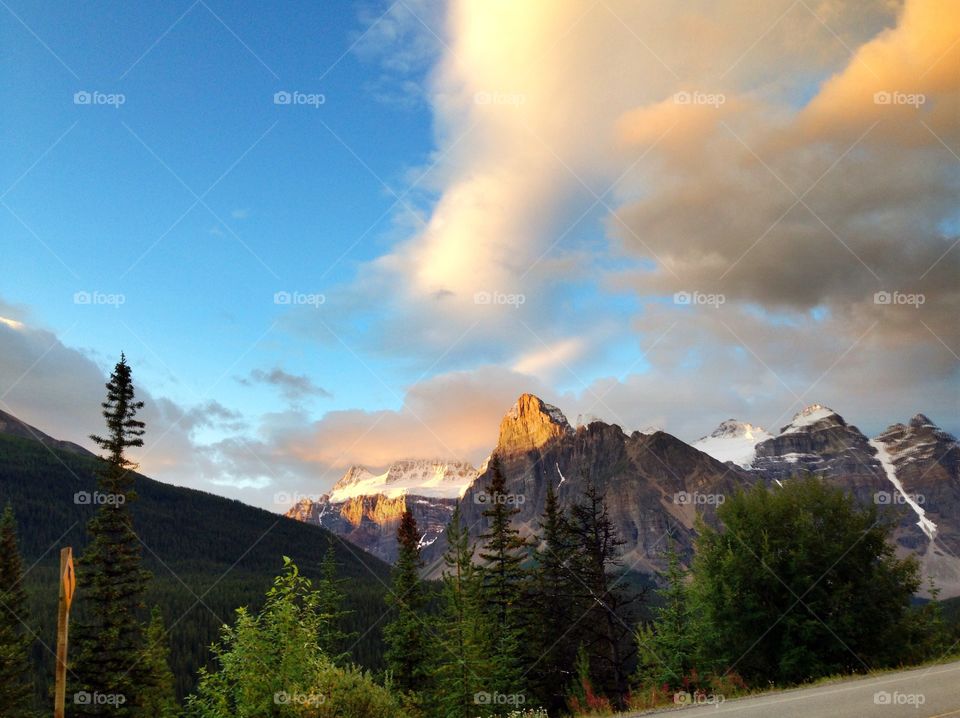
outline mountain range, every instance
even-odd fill
[[[816,404],[806,407],[775,433],[734,418],[723,422],[709,435],[689,444],[663,431],[625,433],[619,426],[596,420],[573,428],[559,409],[530,394],[523,394],[503,417],[493,454],[498,456],[519,512],[514,519],[523,534],[535,532],[548,485],[553,485],[562,504],[576,501],[588,480],[594,483],[604,495],[623,545],[623,563],[630,570],[652,573],[662,569],[668,534],[685,555],[692,552],[697,514],[713,522],[716,509],[732,492],[759,482],[775,487],[801,474],[812,473],[852,493],[859,503],[875,504],[894,524],[893,538],[899,554],[916,554],[925,576],[939,587],[942,596],[960,595],[960,452],[957,440],[920,413],[905,423],[894,424],[872,439],[827,406]],[[353,466],[327,495],[295,504],[287,516],[321,525],[389,562],[396,557],[395,531],[403,510],[410,507],[421,529],[426,576],[436,577],[446,542],[438,539],[457,503],[474,539],[485,530],[483,494],[490,477],[486,463],[476,470],[461,461],[430,460],[397,462],[381,475]]]

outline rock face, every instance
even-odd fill
[[[834,477],[845,477],[848,487],[858,493],[858,498],[872,500],[870,489],[876,490],[878,482],[883,483],[885,476],[868,440],[856,426],[848,425],[840,415],[828,408],[815,404],[798,413],[790,424],[783,427],[778,435],[756,446],[756,456],[749,468],[761,473],[768,480],[785,480],[795,475],[809,472]]]
[[[319,525],[347,539],[362,549],[390,562],[397,558],[396,533],[400,518],[407,507],[411,510],[421,532],[421,546],[430,546],[446,527],[459,498],[476,476],[477,470],[465,462],[434,460],[407,460],[394,463],[383,474],[374,474],[364,467],[356,466],[350,468],[331,490],[316,500],[304,499],[293,506],[285,515],[305,522]]]
[[[498,448],[505,447],[515,453],[534,451],[560,437],[570,435],[573,431],[562,412],[556,407],[545,403],[533,394],[522,394],[502,420],[499,431]]]
[[[711,517],[716,505],[737,487],[754,480],[744,471],[720,462],[664,432],[625,434],[619,426],[597,422],[573,429],[560,411],[529,394],[522,396],[501,422],[498,444],[493,453],[500,459],[510,499],[521,511],[514,519],[523,534],[529,535],[537,529],[548,485],[555,487],[560,503],[567,505],[578,500],[588,478],[594,482],[605,497],[618,535],[626,542],[622,556],[624,567],[645,573],[662,566],[668,530],[682,551],[691,551],[694,520],[698,512]],[[484,490],[491,477],[490,469],[484,469],[459,502],[464,521],[474,539],[486,530]],[[424,551],[427,574],[437,576],[445,544],[441,540]]]
[[[891,504],[902,509],[903,518],[896,534],[896,540],[901,549],[915,553],[920,557],[925,574],[935,580],[945,596],[960,595],[960,483],[960,446],[955,438],[942,430],[923,414],[917,414],[906,424],[894,424],[872,441],[886,460],[885,468],[895,489],[890,491]]]

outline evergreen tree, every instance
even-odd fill
[[[671,538],[667,551],[668,565],[665,577],[666,585],[657,592],[662,603],[654,610],[653,625],[639,628],[636,634],[637,647],[640,658],[638,665],[638,676],[641,683],[659,686],[668,685],[671,689],[688,688],[684,681],[692,672],[695,666],[695,637],[694,618],[690,605],[685,581],[687,573],[681,562],[679,553]]]
[[[433,703],[437,718],[468,718],[479,715],[483,707],[475,704],[475,694],[486,686],[489,668],[484,650],[486,637],[479,608],[479,575],[473,563],[474,551],[470,545],[468,532],[462,523],[460,507],[456,506],[445,532],[448,548],[444,555],[443,584],[441,609],[436,625],[439,644],[433,651],[437,665],[434,671],[433,692]]]
[[[80,562],[78,592],[81,602],[83,621],[78,621],[74,671],[80,682],[73,692],[86,694],[87,699],[74,702],[72,715],[78,718],[106,715],[119,718],[136,715],[140,689],[148,680],[141,660],[143,653],[143,634],[140,620],[148,574],[141,567],[140,543],[133,529],[130,504],[136,497],[133,487],[135,465],[127,458],[126,449],[143,445],[144,424],[135,418],[144,403],[136,400],[130,367],[122,354],[107,384],[107,400],[101,404],[108,431],[106,437],[92,435],[91,439],[103,449],[96,500],[98,507],[87,527],[91,540]]]
[[[526,556],[526,544],[510,521],[520,511],[516,506],[516,497],[507,493],[505,480],[498,457],[494,456],[490,464],[492,478],[483,495],[488,506],[482,513],[488,522],[489,529],[479,537],[484,543],[480,549],[481,607],[490,628],[489,654],[491,662],[490,685],[489,692],[513,695],[525,693],[521,643],[524,625],[522,598],[527,576],[522,564]]]
[[[427,674],[425,667],[426,649],[423,619],[425,596],[419,573],[421,565],[419,541],[420,536],[412,511],[408,508],[402,514],[397,533],[399,554],[393,572],[392,586],[386,600],[394,612],[393,620],[384,628],[384,636],[387,646],[385,657],[395,685],[405,693],[414,694],[422,691]]]
[[[525,662],[533,693],[552,715],[564,709],[567,690],[574,677],[572,667],[575,663],[577,647],[572,629],[580,614],[573,615],[573,601],[580,593],[571,573],[570,562],[574,553],[568,521],[560,507],[553,486],[549,485],[546,492],[544,511],[539,524],[539,533],[533,555],[535,562],[529,599],[532,617],[529,633],[526,643],[529,649]]]
[[[343,630],[344,619],[352,612],[343,609],[345,594],[341,587],[345,579],[337,579],[337,567],[333,536],[331,536],[321,567],[321,575],[315,584],[318,598],[318,610],[324,619],[319,628],[318,643],[321,648],[335,663],[346,664],[349,654],[344,651],[346,641],[355,635]]]
[[[576,549],[571,559],[571,566],[581,591],[579,606],[587,606],[577,624],[581,640],[588,655],[595,686],[616,702],[627,693],[626,663],[631,649],[629,637],[632,633],[627,608],[634,598],[628,597],[622,583],[622,568],[619,561],[619,551],[624,542],[618,538],[602,495],[592,482],[587,482],[582,499],[571,507],[570,529],[571,539]]]
[[[26,602],[27,598],[23,583],[23,568],[18,546],[16,524],[12,508],[8,503],[0,520],[0,716],[12,718],[24,718],[35,715],[31,708],[33,689],[28,653],[33,639],[25,623],[28,619]]]
[[[176,718],[179,714],[179,708],[175,699],[174,677],[169,665],[169,650],[168,639],[159,606],[153,608],[149,625],[146,632],[146,647],[141,661],[148,681],[140,690],[140,708],[139,715],[145,718]]]

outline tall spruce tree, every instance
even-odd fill
[[[615,703],[621,703],[627,691],[626,663],[633,649],[629,639],[632,631],[627,610],[633,598],[627,595],[623,582],[622,567],[619,560],[620,548],[624,543],[617,535],[602,495],[596,486],[588,481],[581,499],[571,507],[569,526],[572,544],[577,547],[570,562],[581,593],[577,605],[587,607],[577,623],[579,636],[588,655],[594,685]]]
[[[436,636],[439,643],[432,652],[436,662],[431,700],[436,718],[468,718],[479,715],[483,707],[475,704],[475,695],[486,687],[489,668],[485,647],[487,634],[483,627],[483,618],[479,610],[479,575],[473,563],[474,551],[469,542],[469,534],[462,522],[460,507],[456,506],[445,532],[448,549],[444,555],[442,600],[440,614],[436,622]]]
[[[414,694],[423,692],[427,675],[426,662],[426,641],[424,633],[424,621],[425,595],[419,572],[422,563],[420,556],[420,535],[412,511],[408,508],[402,514],[397,533],[399,554],[394,568],[392,586],[386,600],[393,610],[393,620],[384,628],[384,638],[387,644],[385,659],[393,677],[394,684],[405,693]]]
[[[506,482],[498,457],[494,456],[490,463],[491,480],[485,491],[486,509],[481,513],[488,521],[488,530],[479,537],[483,542],[479,552],[481,584],[481,607],[491,630],[489,652],[491,667],[489,692],[507,695],[526,694],[525,675],[522,665],[522,639],[525,619],[522,602],[527,574],[522,564],[526,557],[527,544],[512,525],[512,517],[518,513],[517,497],[507,492]]]
[[[317,642],[323,651],[337,664],[345,665],[349,663],[350,654],[345,651],[347,640],[357,635],[343,630],[344,620],[352,612],[344,609],[345,593],[341,587],[347,579],[337,579],[337,563],[334,543],[335,539],[331,535],[321,566],[321,574],[315,585],[318,598],[318,608],[323,620],[320,626]]]
[[[25,590],[22,582],[23,570],[17,539],[16,524],[12,507],[7,503],[0,521],[0,716],[12,718],[25,718],[36,715],[32,709],[33,691],[29,651],[33,638],[25,623],[28,619]]]
[[[142,661],[147,682],[141,687],[140,714],[144,718],[175,718],[180,714],[176,700],[174,685],[174,677],[169,665],[169,650],[168,638],[164,625],[162,614],[159,607],[155,606],[151,613],[151,619],[146,632],[146,644]]]
[[[642,684],[660,686],[666,685],[673,689],[688,687],[684,680],[689,678],[695,666],[695,651],[696,647],[694,617],[690,604],[686,582],[687,572],[684,568],[674,542],[670,538],[667,551],[668,566],[664,577],[666,585],[657,591],[661,604],[653,610],[654,620],[652,625],[642,626],[636,632],[637,649],[639,654],[638,677]]]
[[[78,587],[82,620],[78,622],[73,673],[80,679],[70,692],[86,694],[75,702],[70,714],[75,718],[107,715],[117,718],[139,715],[140,689],[148,681],[142,659],[144,647],[141,619],[148,573],[141,568],[141,547],[133,528],[130,506],[136,495],[133,488],[135,464],[127,458],[127,448],[143,446],[144,423],[135,417],[144,404],[136,400],[130,367],[122,354],[107,384],[107,399],[102,404],[107,430],[106,436],[92,435],[91,439],[105,452],[101,459],[96,502],[98,507],[88,526],[90,541],[80,561]]]
[[[574,553],[568,520],[560,506],[553,486],[549,485],[546,492],[544,511],[540,519],[537,546],[533,552],[535,563],[530,590],[529,602],[533,619],[525,643],[528,648],[528,655],[525,659],[531,690],[552,716],[565,708],[567,690],[574,677],[573,671],[577,650],[575,634],[571,629],[579,615],[574,615],[573,602],[580,592],[571,572],[570,563]]]

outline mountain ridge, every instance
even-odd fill
[[[624,561],[651,573],[661,569],[661,544],[656,542],[669,529],[683,552],[690,553],[697,514],[712,522],[718,504],[732,491],[761,482],[773,487],[804,473],[815,474],[851,493],[861,505],[874,504],[894,518],[894,540],[900,555],[916,554],[927,577],[933,577],[948,595],[960,595],[960,453],[955,439],[922,413],[903,424],[894,424],[871,440],[834,410],[820,403],[803,407],[775,435],[754,424],[729,418],[708,435],[690,444],[662,430],[626,433],[620,426],[596,420],[573,428],[560,409],[531,394],[522,394],[502,417],[493,454],[500,459],[510,492],[523,498],[516,520],[523,534],[534,532],[548,484],[552,483],[563,503],[575,501],[588,476],[603,489],[620,535],[625,539]],[[458,500],[463,517],[475,538],[483,528],[482,491],[490,477],[486,461]],[[442,547],[442,513],[433,513],[424,540],[428,575],[434,576]],[[390,538],[380,534],[377,555],[388,557]],[[370,514],[382,510],[381,503],[368,496],[363,510]],[[912,501],[912,494],[921,494],[927,503]],[[444,513],[452,512],[455,501],[442,508]]]

